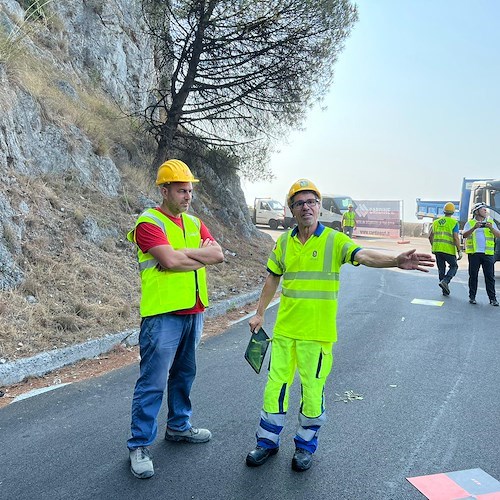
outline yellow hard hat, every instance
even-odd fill
[[[200,181],[195,178],[188,166],[180,160],[172,159],[163,163],[159,168],[157,174],[156,185],[160,185],[173,182],[188,182],[195,183]]]
[[[447,214],[454,214],[455,212],[455,205],[451,202],[449,202],[444,205],[444,213]]]
[[[317,196],[321,199],[321,195],[319,190],[317,188],[314,183],[307,179],[299,179],[292,185],[288,193],[287,198],[287,204],[291,209],[291,201],[294,195],[302,191],[311,191],[315,192]]]

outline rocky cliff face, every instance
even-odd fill
[[[144,134],[134,113],[143,108],[157,79],[151,42],[146,34],[139,0],[60,0],[49,2],[39,15],[28,17],[25,8],[31,1],[0,0],[0,218],[0,357],[11,358],[101,335],[135,324],[139,289],[133,250],[124,237],[139,212],[159,199],[153,183],[154,173],[148,169],[156,146]],[[193,159],[190,165],[202,182],[197,186],[193,209],[205,222],[227,252],[228,261],[212,274],[212,296],[229,294],[224,286],[236,293],[257,287],[265,268],[265,257],[271,244],[251,224],[238,177],[235,172]]]
[[[11,44],[3,42],[4,57],[0,59],[0,171],[4,180],[0,193],[0,211],[3,226],[17,242],[26,237],[25,216],[37,209],[26,198],[16,203],[9,194],[21,177],[32,181],[43,176],[72,177],[87,188],[98,190],[104,196],[115,197],[123,190],[120,166],[134,164],[147,165],[153,144],[137,146],[144,138],[134,137],[133,124],[127,122],[126,137],[115,137],[102,130],[101,116],[107,113],[105,126],[116,127],[112,122],[128,121],[123,116],[143,109],[157,78],[151,41],[146,34],[140,0],[61,0],[48,3],[42,16],[32,16],[29,20],[22,4],[12,0],[0,0],[0,23],[3,41],[10,36]],[[204,197],[195,202],[194,208],[202,213],[237,224],[247,236],[255,233],[249,223],[238,177],[226,171],[223,180],[211,167],[193,167],[206,180]],[[20,283],[25,274],[12,254],[17,244],[6,245],[5,238],[0,238],[1,277],[0,289],[8,289]],[[208,201],[214,192],[221,191],[214,197],[225,202],[217,208],[209,206]]]

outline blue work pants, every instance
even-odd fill
[[[195,350],[200,341],[203,327],[203,313],[184,315],[165,314],[142,318],[139,340],[141,361],[140,366],[140,375],[135,386],[132,406],[131,437],[126,444],[130,450],[142,446],[149,446],[155,440],[157,433],[157,419],[166,385],[168,408],[167,427],[173,430],[184,431],[191,427],[190,421],[191,411],[190,391],[196,374]]]
[[[439,281],[444,281],[449,284],[458,271],[458,265],[456,256],[447,253],[441,252],[435,252],[436,264],[438,269],[439,277]],[[448,271],[446,271],[446,267],[447,263],[449,267]]]

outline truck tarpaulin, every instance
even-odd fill
[[[356,236],[367,236],[389,238],[393,238],[397,239],[401,236],[402,220],[402,202],[399,200],[355,200],[356,206],[356,228],[353,234]]]

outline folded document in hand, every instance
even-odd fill
[[[270,342],[270,338],[262,328],[260,328],[259,331],[252,333],[250,340],[245,352],[245,358],[256,373],[260,373],[265,356]]]

